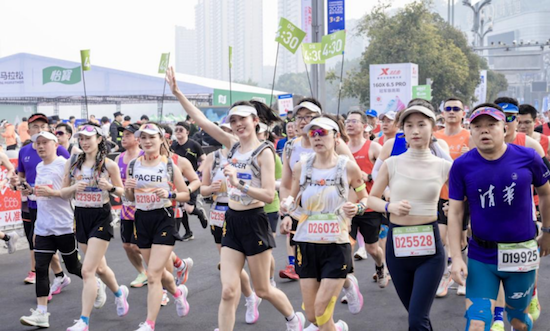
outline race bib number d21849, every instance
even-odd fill
[[[502,243],[498,245],[498,271],[513,272],[526,272],[538,269],[540,261],[537,242],[533,240],[521,243],[514,243],[506,244]]]
[[[433,255],[436,253],[434,229],[432,225],[425,225],[421,226],[393,227],[393,240],[394,252],[396,257],[424,256]]]

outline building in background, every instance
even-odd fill
[[[200,0],[195,8],[195,42],[191,48],[185,46],[192,36],[191,30],[176,27],[176,62],[185,60],[188,64],[176,65],[176,71],[184,73],[191,73],[184,70],[190,67],[194,67],[194,74],[207,78],[229,80],[229,59],[228,52],[229,46],[233,46],[233,59],[232,80],[241,82],[250,80],[256,82],[262,81],[263,72],[263,23],[262,0]]]
[[[198,65],[197,58],[197,51],[195,45],[197,45],[196,30],[194,29],[188,29],[184,27],[176,26],[175,37],[176,46],[175,49],[175,68],[177,72],[192,75],[197,75],[197,69]]]

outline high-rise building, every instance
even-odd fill
[[[196,31],[193,29],[188,29],[184,27],[176,26],[175,40],[176,44],[175,51],[175,68],[177,72],[193,75],[197,75],[197,50],[196,46],[197,44]]]
[[[195,74],[203,77],[224,80],[229,80],[229,46],[233,46],[232,69],[232,81],[249,81],[261,82],[263,73],[263,23],[262,0],[200,0],[195,8],[195,41],[191,47],[186,47],[184,42],[180,42],[180,34],[176,33],[176,46],[181,43],[179,52],[195,52],[195,59],[188,60],[195,68]],[[181,33],[182,39],[190,38],[188,29],[185,33]],[[176,54],[179,59],[178,49]],[[181,66],[186,69],[186,64]]]
[[[305,71],[304,63],[302,58],[301,47],[294,55],[283,47],[280,46],[277,69],[277,76],[279,76],[288,73],[296,73]],[[283,17],[302,29],[303,31],[302,22],[302,16],[301,11],[302,5],[300,0],[278,0],[278,20]]]

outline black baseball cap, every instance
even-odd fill
[[[186,122],[178,122],[177,121],[176,126],[180,126],[184,127],[187,131],[190,131],[190,124]]]
[[[122,116],[124,115],[119,111],[115,112],[113,115],[115,116],[113,117]]]
[[[130,124],[125,127],[120,126],[118,127],[117,128],[118,131],[122,132],[127,130],[128,131],[132,133],[134,133],[139,130],[139,125],[135,123],[131,124]]]

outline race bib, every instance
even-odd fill
[[[424,256],[433,255],[436,253],[435,241],[435,237],[432,225],[425,225],[421,226],[393,227],[393,237],[394,253],[396,257]]]
[[[225,214],[229,207],[227,206],[216,205],[215,208],[211,209],[210,212],[210,225],[222,228],[225,221]]]
[[[340,230],[339,221],[337,215],[330,213],[326,214],[316,214],[309,216],[306,222],[306,233],[308,241],[336,242],[340,235]]]
[[[498,244],[498,271],[511,272],[526,272],[538,269],[539,267],[540,260],[537,242],[535,240],[531,240],[521,243],[514,243],[508,244],[502,243]]]
[[[135,198],[136,208],[142,210],[146,211],[163,208],[165,204],[164,199],[160,198],[155,194],[151,192],[135,192]]]
[[[50,180],[42,180],[39,182],[35,183],[35,187],[34,185],[35,191],[33,192],[36,192],[36,188],[43,187],[48,187],[51,189],[53,189],[53,182]],[[51,198],[49,197],[41,196],[37,194],[33,194],[34,200],[48,200]]]
[[[75,206],[89,208],[98,208],[103,206],[102,191],[96,188],[91,188],[87,187],[84,191],[75,193],[75,197],[74,202],[75,202]]]

